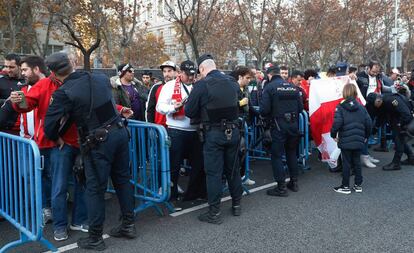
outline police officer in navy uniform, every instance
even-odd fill
[[[185,112],[186,116],[192,119],[201,119],[201,123],[200,127],[203,131],[204,137],[203,151],[204,157],[204,168],[206,172],[207,180],[207,191],[209,208],[208,212],[202,214],[198,217],[200,221],[216,224],[222,223],[220,209],[220,205],[223,188],[222,179],[224,174],[227,180],[232,200],[232,212],[235,217],[241,215],[241,208],[240,204],[243,190],[242,191],[241,179],[238,166],[239,131],[238,126],[238,95],[239,85],[232,77],[224,75],[216,69],[216,65],[211,55],[205,54],[200,57],[197,62],[199,67],[199,71],[203,79],[195,83],[193,89],[185,106]]]
[[[50,69],[63,84],[53,95],[45,120],[45,133],[53,141],[58,139],[65,126],[60,124],[66,118],[68,122],[74,122],[78,129],[82,154],[84,161],[84,169],[86,180],[86,201],[88,206],[89,230],[89,237],[78,240],[78,246],[83,249],[104,250],[106,247],[102,237],[105,214],[105,207],[104,194],[107,187],[108,177],[111,176],[121,208],[122,218],[122,224],[118,227],[111,230],[110,235],[116,237],[136,238],[134,219],[134,204],[133,189],[130,184],[129,153],[129,134],[122,121],[112,97],[110,81],[105,75],[85,72],[75,72],[66,53],[54,53],[46,59],[46,63]],[[131,115],[130,109],[126,109],[125,114]]]
[[[283,79],[280,75],[280,68],[277,66],[272,66],[267,71],[270,80],[269,84],[265,86],[260,106],[260,114],[270,120],[272,127],[271,131],[272,141],[271,155],[274,178],[278,185],[273,189],[268,190],[267,194],[273,196],[289,196],[286,187],[295,192],[299,190],[297,182],[298,178],[297,150],[300,134],[298,124],[299,113],[303,111],[303,106],[299,91],[294,86]],[[286,176],[284,166],[282,160],[282,156],[285,151],[287,164],[290,176],[290,183],[286,185],[285,180]]]
[[[366,107],[372,118],[374,116],[382,122],[388,122],[391,126],[393,138],[395,145],[395,151],[393,159],[391,163],[383,167],[383,170],[400,170],[402,165],[414,165],[414,155],[411,147],[407,144],[406,127],[413,119],[411,104],[405,96],[399,93],[390,93],[382,94],[372,93],[367,96],[367,103]],[[408,157],[403,161],[401,161],[402,155],[405,153]]]

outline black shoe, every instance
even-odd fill
[[[275,187],[275,188],[267,190],[266,194],[272,196],[287,197],[288,195],[288,193],[286,189],[280,189],[277,187]]]
[[[90,236],[88,237],[79,239],[77,242],[78,247],[82,249],[93,250],[98,251],[102,251],[106,249],[106,246],[102,237],[103,236],[98,237]]]
[[[287,184],[287,188],[294,192],[298,192],[299,188],[298,190],[298,185],[297,181],[291,181]]]
[[[409,157],[406,159],[402,161],[401,160],[401,165],[414,165],[414,156],[410,156],[412,157]]]
[[[388,148],[384,147],[377,147],[373,149],[374,151],[379,152],[389,152]]]
[[[339,193],[346,194],[351,194],[351,191],[349,187],[341,185],[342,186],[336,187],[334,187],[334,191]]]
[[[240,216],[241,214],[241,206],[239,205],[237,206],[232,206],[232,212],[233,216]]]
[[[216,213],[213,213],[210,211],[207,212],[202,214],[198,216],[198,219],[203,222],[206,222],[219,225],[220,224],[222,223],[221,214],[220,212]]]
[[[122,216],[122,223],[117,227],[112,229],[109,233],[110,236],[120,238],[118,237],[123,237],[129,239],[133,239],[137,237],[137,235],[134,220],[134,215],[132,214],[128,214],[130,215],[126,215]]]
[[[383,166],[383,170],[389,171],[390,170],[401,170],[401,167],[399,163],[397,163],[391,162],[390,164]]]

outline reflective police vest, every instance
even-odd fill
[[[82,73],[76,73],[76,76],[72,79],[67,81],[62,87],[65,91],[66,94],[75,106],[74,109],[73,116],[78,126],[83,128],[83,131],[90,132],[98,128],[106,126],[114,122],[118,118],[120,117],[116,110],[112,95],[110,81],[105,75],[101,74],[81,72]]]
[[[205,107],[202,108],[201,113],[201,118],[202,122],[209,123],[219,123],[223,121],[236,121],[238,117],[238,86],[236,82],[223,74],[222,77],[219,78],[208,76],[205,79],[207,90],[208,102]]]

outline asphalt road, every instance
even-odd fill
[[[363,193],[354,193],[345,195],[334,192],[332,187],[340,185],[341,179],[340,174],[328,172],[326,165],[319,163],[313,155],[310,162],[311,170],[304,172],[299,179],[300,189],[299,193],[290,193],[289,197],[285,198],[267,196],[264,189],[243,198],[243,215],[235,218],[231,214],[229,201],[223,203],[222,208],[224,222],[220,225],[205,224],[197,221],[197,215],[207,210],[206,208],[174,217],[168,216],[160,217],[151,209],[139,214],[136,223],[138,231],[138,238],[134,240],[107,238],[105,242],[109,249],[104,252],[181,252],[358,252],[414,252],[414,218],[412,214],[414,209],[414,166],[407,166],[399,171],[383,171],[380,167],[372,169],[364,168],[363,173],[364,178]],[[269,161],[257,161],[252,164],[253,170],[252,178],[257,181],[253,188],[271,183],[272,179]],[[108,199],[105,233],[117,222],[119,213],[116,198]],[[0,247],[10,240],[17,239],[17,231],[3,221],[0,225]],[[43,252],[47,250],[37,243],[30,243],[11,252]],[[70,245],[66,248],[75,247],[76,239],[84,235],[78,232],[70,234],[71,238],[64,242],[54,244],[59,247]],[[381,160],[380,166],[391,161],[392,153],[373,153],[373,155]],[[45,236],[52,241],[51,225],[46,225]],[[67,252],[84,252],[77,247]]]

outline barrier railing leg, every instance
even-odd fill
[[[166,207],[170,214],[171,213],[175,212],[173,205],[169,202],[168,201],[164,203]]]
[[[24,233],[20,233],[20,239],[9,243],[4,246],[0,249],[0,253],[4,253],[16,247],[26,244],[26,243],[35,242],[35,241],[30,240]],[[58,250],[53,244],[48,241],[42,236],[40,240],[38,241],[51,251],[53,252],[57,252]]]
[[[29,242],[27,236],[22,233],[20,233],[20,239],[15,241],[13,241],[5,245],[0,249],[0,253],[4,253],[13,248],[20,246]]]
[[[52,243],[47,240],[42,236],[41,240],[40,238],[40,243],[44,245],[46,247],[51,251],[53,252],[57,252],[58,250]]]

